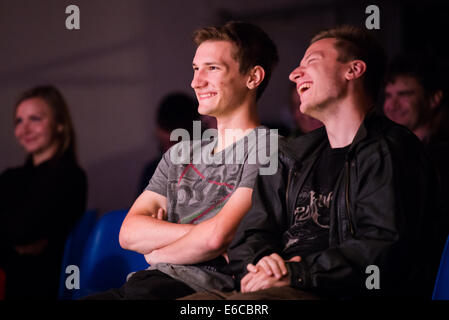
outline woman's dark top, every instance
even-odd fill
[[[59,158],[53,158],[35,167],[30,158],[23,166],[6,170],[0,176],[0,267],[4,269],[6,274],[6,297],[27,297],[56,298],[60,271],[60,265],[66,239],[70,231],[86,209],[87,181],[85,172],[67,154]],[[49,241],[42,254],[36,255],[19,255],[13,247],[31,244],[44,239]]]

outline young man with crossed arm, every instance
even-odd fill
[[[191,84],[199,103],[198,110],[200,114],[214,116],[217,120],[217,137],[212,141],[179,142],[165,154],[145,191],[135,201],[123,223],[120,233],[120,242],[123,248],[143,254],[150,265],[149,269],[137,272],[120,288],[90,296],[91,299],[173,299],[199,291],[233,289],[234,279],[221,271],[227,266],[224,255],[241,219],[251,207],[252,188],[261,164],[251,160],[258,151],[271,152],[267,146],[269,131],[260,126],[257,110],[257,101],[267,85],[273,69],[278,60],[277,48],[264,31],[254,25],[238,22],[230,22],[223,26],[203,28],[195,32],[194,40],[198,47],[193,62],[194,75]],[[201,149],[200,161],[189,161],[178,164],[173,161],[186,148],[193,153],[193,160],[199,156],[194,153]],[[242,159],[233,158],[237,154],[243,155]]]

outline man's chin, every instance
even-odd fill
[[[387,115],[388,118],[394,122],[401,125],[405,126],[409,128],[411,127],[411,124],[409,120],[405,119],[402,117],[393,116],[389,116]]]
[[[305,103],[300,105],[300,112],[311,117],[314,117],[310,114],[313,113],[314,108],[309,105]]]
[[[210,115],[209,113],[210,109],[209,111],[207,106],[205,106],[199,105],[197,111],[198,109],[198,113],[201,115],[205,115],[209,116]]]
[[[215,113],[214,113],[212,108],[208,107],[199,107],[198,109],[198,113],[203,116],[206,116],[215,117]]]

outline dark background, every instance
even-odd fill
[[[172,91],[183,91],[194,95],[190,85],[192,74],[191,64],[195,49],[191,39],[192,32],[199,27],[221,23],[233,19],[256,23],[266,30],[278,46],[280,62],[264,95],[260,101],[260,114],[263,122],[288,122],[288,75],[299,63],[311,35],[321,29],[345,23],[365,26],[367,5],[375,4],[380,8],[380,29],[374,32],[384,45],[390,57],[401,52],[419,51],[434,55],[444,66],[448,67],[447,43],[449,24],[449,11],[447,1],[364,1],[286,0],[194,0],[190,1],[114,0],[0,0],[0,171],[23,163],[24,155],[14,138],[12,120],[13,103],[20,92],[32,86],[51,83],[59,87],[68,101],[78,140],[79,159],[89,178],[89,208],[96,208],[102,213],[110,210],[129,207],[135,199],[139,177],[145,163],[157,154],[157,143],[153,137],[154,123],[153,119],[158,103],[164,95]],[[80,6],[81,30],[67,30],[65,8],[72,4]]]

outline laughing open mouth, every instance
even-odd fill
[[[299,95],[301,95],[311,87],[311,83],[309,82],[305,83],[304,83],[299,86],[298,91]]]

